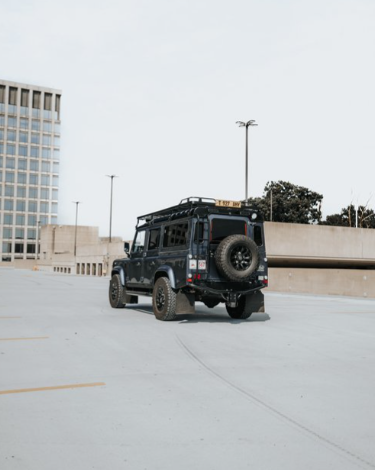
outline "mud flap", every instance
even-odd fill
[[[176,313],[179,314],[194,314],[195,312],[195,295],[186,293],[180,291],[180,292],[177,293],[176,300]]]
[[[126,292],[124,289],[123,299],[123,303],[126,304],[138,304],[138,296],[133,295],[129,295],[124,292]]]
[[[257,291],[252,294],[247,295],[246,298],[245,312],[248,313],[256,313],[254,312],[265,313],[264,295],[261,291]]]

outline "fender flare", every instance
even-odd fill
[[[161,265],[156,271],[154,277],[154,284],[159,277],[161,277],[162,276],[157,274],[161,273],[165,273],[169,279],[172,288],[175,289],[176,287],[175,275],[173,270],[171,266],[165,265]]]
[[[115,274],[119,274],[122,286],[125,286],[125,282],[126,278],[124,269],[120,266],[119,266],[112,269],[111,276],[112,276]]]

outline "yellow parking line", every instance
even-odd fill
[[[15,341],[30,340],[34,340],[49,339],[49,337],[31,337],[27,338],[0,338],[0,341]]]
[[[97,383],[75,384],[56,386],[45,387],[35,388],[22,389],[10,390],[0,391],[0,395],[9,394],[24,393],[31,392],[48,391],[57,390],[70,389],[90,387],[103,386],[107,385],[103,382],[99,382]]]

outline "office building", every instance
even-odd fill
[[[59,90],[0,80],[0,242],[1,252],[0,263],[12,262],[19,259],[37,259],[39,250],[40,227],[45,225],[57,223],[58,211],[60,143],[60,114],[61,94]]]

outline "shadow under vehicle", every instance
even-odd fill
[[[208,308],[213,308],[220,303],[225,303],[229,316],[236,319],[247,319],[254,312],[264,312],[264,297],[261,291],[268,283],[268,271],[264,237],[263,221],[259,213],[240,202],[218,200],[200,197],[188,197],[175,206],[138,217],[135,235],[131,250],[129,244],[125,242],[125,251],[129,257],[115,260],[112,267],[109,289],[109,300],[112,308],[121,308],[128,304],[138,304],[138,296],[152,296],[153,313],[158,320],[172,320],[180,313],[195,313],[195,301],[203,302]]]

